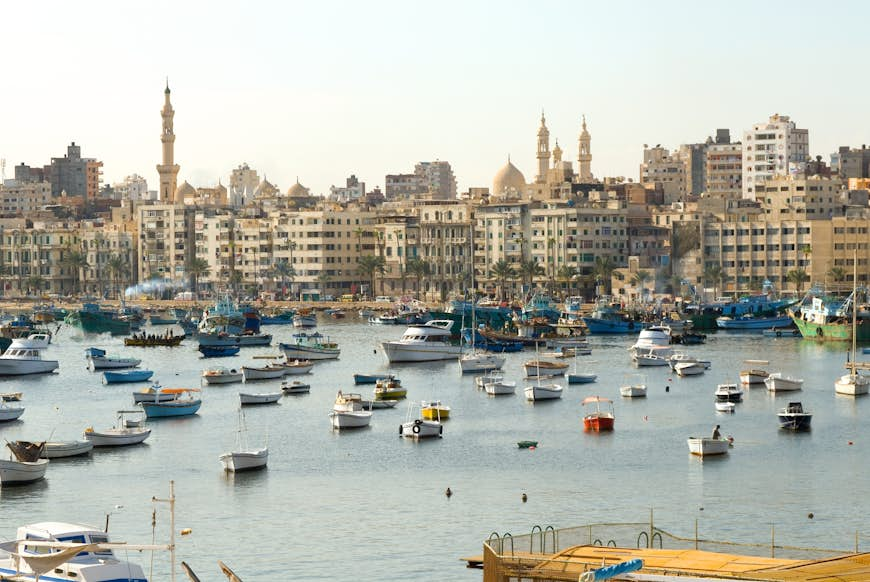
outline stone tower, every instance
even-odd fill
[[[174,203],[177,187],[177,177],[180,167],[174,163],[174,147],[175,135],[173,129],[174,112],[170,100],[170,91],[167,79],[167,85],[165,91],[165,102],[161,112],[162,120],[162,132],[161,136],[162,148],[162,163],[156,166],[160,182],[159,195],[160,201],[166,203]]]
[[[535,180],[538,183],[545,183],[547,180],[547,174],[549,167],[550,158],[549,141],[549,132],[546,126],[544,114],[542,110],[541,123],[538,133],[537,149],[538,171]]]
[[[578,179],[582,182],[592,181],[593,177],[591,170],[591,162],[592,158],[591,149],[591,137],[587,129],[585,114],[582,118],[582,129],[579,138],[578,169]]]

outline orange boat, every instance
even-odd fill
[[[593,403],[596,405],[594,411],[584,416],[583,422],[584,424],[584,430],[589,431],[597,431],[596,432],[613,430],[615,417],[613,411],[613,404],[612,400],[598,396],[591,396],[584,399],[581,403],[585,406]],[[609,405],[608,410],[601,411],[601,403],[606,403]]]

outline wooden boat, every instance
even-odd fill
[[[728,401],[715,401],[715,409],[719,412],[734,413],[736,408],[736,403]]]
[[[141,359],[115,356],[98,355],[100,356],[88,356],[88,369],[92,371],[111,369],[116,369],[135,368],[141,363]]]
[[[483,388],[486,393],[493,396],[510,395],[515,393],[517,384],[515,381],[506,381],[502,379],[496,379],[484,383]]]
[[[810,429],[812,414],[804,410],[801,402],[790,402],[786,408],[781,409],[778,413],[778,419],[780,428],[797,431]]]
[[[138,336],[124,339],[124,346],[143,347],[176,347],[180,345],[185,338],[185,335],[181,335],[177,336],[148,336],[144,337]]]
[[[727,438],[719,438],[715,439],[711,438],[693,437],[689,437],[687,442],[691,454],[702,456],[720,455],[728,453],[731,444],[731,440]]]
[[[202,372],[202,380],[208,385],[221,384],[240,382],[245,378],[242,372],[235,369],[229,369],[221,366],[208,369]]]
[[[249,405],[272,404],[277,403],[284,393],[279,391],[274,393],[239,393],[240,403],[242,405]]]
[[[173,394],[177,395],[174,399],[166,401],[143,401],[141,404],[147,418],[157,418],[187,416],[196,414],[202,403],[201,399],[192,397],[195,392],[201,392],[196,388],[163,388],[159,392]]]
[[[516,442],[519,449],[523,449],[536,448],[538,445],[538,441],[524,440]]]
[[[42,443],[44,446],[44,450],[41,456],[48,459],[72,457],[77,456],[86,455],[93,449],[94,445],[91,441],[73,440],[75,441],[51,441]]]
[[[633,381],[629,380],[619,387],[621,397],[635,398],[642,397],[646,397],[647,391],[646,379],[642,376],[637,376]]]
[[[280,362],[284,369],[284,376],[293,375],[301,375],[308,374],[312,369],[314,365],[312,361],[308,360],[285,360]]]
[[[401,384],[398,378],[390,378],[392,379],[378,381],[374,390],[374,396],[375,400],[396,400],[405,398],[407,395],[407,391]]]
[[[124,425],[124,421],[125,415],[132,414],[141,415],[140,409],[133,411],[118,411],[118,420],[114,427],[100,431],[96,431],[91,427],[87,428],[84,433],[84,438],[92,443],[96,447],[125,446],[142,443],[149,437],[151,430],[147,428],[143,428],[139,427],[129,428]]]
[[[0,485],[4,486],[25,484],[35,482],[44,478],[49,461],[48,459],[38,459],[32,462],[14,460],[11,459],[7,460],[0,460]]]
[[[5,393],[0,393],[0,399],[4,402],[16,401],[20,401],[23,396],[23,392],[9,392]]]
[[[573,374],[568,374],[567,378],[569,384],[576,384],[591,383],[596,381],[598,375],[591,373],[571,373]]]
[[[4,401],[0,401],[0,422],[3,422],[16,420],[22,416],[26,408],[19,406],[11,406]]]
[[[764,384],[770,373],[760,368],[751,368],[740,371],[739,378],[741,383],[750,385],[755,384]],[[754,366],[759,366],[768,365],[770,361],[764,360],[745,360],[744,363]]]
[[[125,371],[107,371],[103,373],[103,383],[107,384],[120,383],[128,383],[148,381],[153,376],[154,372],[150,370],[127,370]]]
[[[703,362],[679,362],[674,365],[674,370],[678,375],[683,377],[687,376],[700,375],[706,371],[707,367]]]
[[[7,441],[7,446],[17,461],[32,462],[37,460],[43,455],[45,447],[45,442],[36,442],[16,440],[17,441]]]
[[[157,401],[159,402],[163,402],[175,399],[178,394],[171,392],[164,392],[162,386],[156,381],[152,386],[133,392],[133,397],[134,403],[151,402]]]
[[[389,380],[395,378],[395,374],[354,374],[354,383],[359,385],[360,384],[376,384],[378,380]]]
[[[218,346],[200,345],[198,348],[204,358],[229,357],[239,354],[240,348],[238,345],[226,346]]]
[[[764,382],[768,390],[772,392],[785,391],[792,391],[801,390],[803,383],[803,379],[791,377],[778,372],[770,374]]]
[[[543,400],[551,400],[562,398],[563,388],[561,385],[553,383],[551,384],[541,384],[540,382],[541,376],[538,377],[539,382],[535,385],[524,387],[524,393],[526,400],[535,402]]]
[[[238,437],[236,450],[221,454],[219,458],[224,470],[228,472],[239,472],[265,468],[268,461],[268,448],[264,447],[255,449],[249,447],[247,440],[247,431],[244,414],[241,408],[239,410],[239,429],[237,433]]]
[[[614,429],[615,417],[613,411],[613,404],[612,400],[598,396],[591,396],[586,398],[582,402],[583,405],[595,404],[595,410],[585,415],[583,419],[584,430],[597,432],[604,431],[609,431]],[[609,404],[609,410],[601,411],[601,402]]]
[[[546,360],[535,359],[527,362],[523,365],[527,377],[548,376],[555,376],[564,375],[566,370],[570,364],[563,362],[554,362]]]
[[[435,400],[433,401],[425,401],[421,402],[421,418],[428,420],[445,420],[449,419],[450,411],[450,407],[445,405],[439,400]]]
[[[361,428],[369,426],[373,413],[369,410],[333,410],[329,415],[333,429]]]
[[[285,369],[283,365],[278,365],[270,364],[264,367],[255,367],[241,366],[245,381],[277,379],[283,377],[285,374]]]
[[[281,387],[283,394],[301,394],[310,392],[310,384],[302,382],[298,380],[291,381],[286,381],[282,382]]]

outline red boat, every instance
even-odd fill
[[[591,396],[584,399],[581,404],[585,405],[595,403],[595,410],[584,416],[583,422],[584,424],[584,430],[589,431],[597,431],[596,432],[613,430],[614,424],[613,401],[609,399],[597,396]],[[609,405],[605,411],[601,411],[601,403],[606,403]]]

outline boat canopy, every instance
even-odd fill
[[[585,398],[582,402],[583,405],[594,402],[603,402],[612,403],[613,401],[607,398],[598,396],[590,396]]]
[[[187,392],[199,392],[202,390],[198,388],[164,388],[160,389],[160,393],[171,394],[179,394]]]

